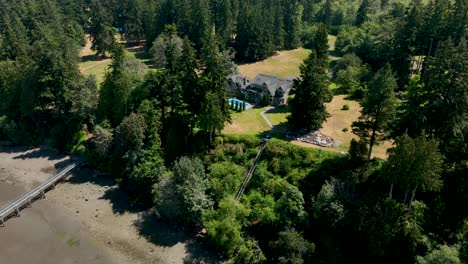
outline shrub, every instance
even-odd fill
[[[78,131],[73,135],[73,139],[70,150],[71,154],[81,156],[85,156],[86,154],[86,148],[87,136],[85,130],[86,128],[84,127],[83,129]]]
[[[365,88],[361,86],[357,88],[353,91],[352,90],[351,98],[354,99],[360,99],[364,98],[365,92],[366,92],[366,88]]]
[[[344,110],[345,111],[350,109],[350,106],[346,104],[344,105],[343,106],[341,110]]]
[[[349,131],[348,128],[344,128],[343,127],[342,132],[348,132]]]
[[[8,139],[6,140],[12,139],[12,138],[15,134],[16,128],[16,124],[6,116],[0,116],[0,140],[3,139]]]

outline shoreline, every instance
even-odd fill
[[[127,196],[115,183],[111,177],[98,177],[98,173],[84,166],[74,172],[52,190],[46,193],[46,199],[35,201],[32,206],[21,211],[21,217],[11,217],[0,230],[0,238],[8,237],[8,246],[0,248],[0,263],[22,264],[34,262],[38,264],[55,263],[88,263],[92,264],[125,263],[189,263],[201,261],[200,263],[215,263],[206,258],[199,245],[184,234],[156,221],[146,212],[133,209]],[[49,149],[17,147],[13,148],[0,147],[0,206],[3,206],[37,185],[58,171],[69,162],[69,158]]]

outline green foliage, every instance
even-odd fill
[[[16,130],[16,125],[13,120],[9,120],[7,116],[0,116],[0,139],[9,140],[10,140],[14,139]]]
[[[468,88],[466,80],[467,76],[467,67],[468,49],[464,40],[456,47],[450,40],[439,47],[434,58],[430,58],[423,76],[422,99],[425,104],[422,108],[427,126],[426,130],[432,134],[443,143],[440,148],[446,156],[453,161],[457,161],[466,160],[468,151],[465,143],[465,139],[468,134],[468,122],[466,117],[468,109]]]
[[[113,43],[115,42],[114,35],[115,30],[111,26],[112,22],[112,18],[110,13],[106,8],[102,6],[101,1],[95,0],[91,2],[90,9],[89,28],[89,32],[92,44],[91,49],[97,52],[98,56],[99,55],[105,56],[106,52],[111,50]]]
[[[210,188],[210,192],[216,202],[220,200],[227,195],[235,195],[238,189],[241,185],[243,178],[243,171],[239,166],[229,162],[222,162],[218,163],[214,163],[210,166],[209,170]]]
[[[352,97],[356,99],[362,99],[365,93],[361,93],[365,86],[365,82],[370,71],[366,65],[363,65],[361,60],[356,55],[352,54],[346,54],[340,59],[335,67],[336,74],[335,75],[335,82],[340,85],[339,92],[347,94],[351,94]]]
[[[357,165],[361,164],[366,160],[368,152],[367,144],[366,143],[362,141],[358,141],[354,139],[352,139],[350,143],[349,152],[348,150],[349,156],[349,158],[352,164],[357,164]]]
[[[167,172],[160,175],[158,182],[154,186],[153,192],[154,198],[154,203],[156,211],[160,217],[169,220],[179,221],[183,220],[183,206],[182,201],[180,197],[177,192],[177,186],[171,174]]]
[[[258,242],[253,240],[249,240],[244,243],[241,246],[238,253],[237,254],[229,263],[249,263],[253,264],[264,263],[267,259],[261,250],[257,243]]]
[[[295,90],[295,97],[290,101],[291,112],[291,116],[288,117],[288,121],[292,127],[297,129],[304,128],[310,130],[318,129],[321,128],[323,122],[327,119],[329,115],[326,110],[325,102],[330,101],[331,93],[328,88],[328,84],[329,80],[324,68],[320,64],[319,59],[313,51],[300,67],[301,75],[299,79],[295,80],[294,84]]]
[[[410,208],[415,195],[416,189],[420,188],[424,191],[440,191],[442,183],[440,179],[440,175],[442,170],[443,158],[439,151],[437,142],[433,139],[428,139],[423,133],[420,137],[413,139],[406,135],[399,138],[395,147],[389,150],[389,158],[383,169],[383,174],[388,183],[392,185],[399,185],[404,190],[406,194],[411,191],[413,192],[409,204]],[[389,196],[392,197],[392,190],[391,188]]]
[[[432,251],[427,255],[423,257],[419,256],[417,258],[417,262],[415,263],[422,264],[436,264],[440,263],[455,264],[460,264],[462,263],[459,257],[459,254],[457,249],[453,247],[450,247],[446,245],[440,245],[439,248]]]
[[[145,204],[150,204],[154,199],[152,193],[153,187],[160,179],[162,177],[167,174],[167,170],[164,165],[164,161],[161,156],[159,146],[153,145],[152,147],[144,152],[142,156],[130,170],[130,174],[128,176],[128,182],[126,185],[126,187],[131,193],[135,198],[134,199],[135,202],[139,202]]]
[[[203,214],[212,207],[213,203],[207,196],[206,192],[209,184],[204,172],[204,167],[200,159],[196,158],[192,159],[183,156],[182,158],[175,162],[173,170],[174,179],[177,186],[177,192],[181,199],[183,206],[181,214],[184,220],[190,223],[197,224],[201,223],[201,219]]]
[[[132,90],[137,84],[139,76],[132,75],[130,70],[125,67],[124,53],[122,45],[116,44],[112,51],[112,63],[110,67],[112,71],[107,73],[101,87],[100,91],[98,108],[101,119],[108,119],[115,128],[118,125],[128,113],[130,95]]]
[[[361,25],[368,20],[369,6],[369,0],[363,0],[357,12],[356,19],[356,25],[359,26]]]
[[[206,229],[207,235],[210,241],[224,254],[228,257],[232,257],[237,254],[239,247],[243,244],[243,239],[241,235],[241,229],[244,225],[245,221],[245,217],[249,215],[249,210],[241,204],[237,202],[231,197],[228,196],[219,202],[219,206],[218,210],[212,210],[206,213],[203,217],[203,223]]]
[[[320,223],[317,223],[325,228],[327,227],[336,228],[338,224],[342,221],[345,216],[345,210],[343,204],[338,200],[336,196],[335,185],[337,182],[334,178],[329,182],[325,182],[317,196],[312,202],[313,206],[314,218]]]
[[[94,149],[98,155],[99,158],[104,160],[110,158],[112,149],[113,139],[113,134],[110,130],[100,126],[101,125],[96,125],[93,132],[93,137],[91,140],[92,145],[93,143]]]
[[[251,209],[251,214],[250,212],[249,218],[252,223],[258,223],[270,225],[276,223],[278,217],[275,211],[275,201],[272,195],[264,195],[257,191],[253,189],[245,198],[245,203],[248,204]]]
[[[385,67],[378,71],[369,84],[369,88],[362,102],[363,107],[358,121],[353,122],[353,132],[359,136],[362,141],[369,143],[369,148],[368,159],[371,159],[372,149],[373,145],[381,140],[389,130],[389,126],[395,118],[396,112],[396,103],[397,103],[394,92],[396,88],[396,81],[393,75],[390,65],[387,64]]]
[[[346,111],[350,109],[349,105],[345,104],[345,106],[344,104],[341,110]]]
[[[146,127],[145,121],[141,115],[132,113],[124,119],[121,124],[115,129],[114,146],[114,155],[117,157],[122,157],[130,151],[135,152],[139,151],[143,146],[143,142],[145,137]]]
[[[155,66],[159,68],[166,68],[174,71],[176,65],[175,64],[179,59],[181,55],[182,49],[183,41],[177,34],[177,29],[175,25],[167,25],[163,33],[159,37],[155,39],[149,52],[150,53]]]
[[[86,132],[86,127],[83,128],[83,129],[77,132],[73,135],[73,138],[70,150],[70,153],[74,155],[84,157],[87,153],[86,145],[88,138]]]
[[[279,263],[295,263],[300,264],[309,262],[309,258],[312,253],[314,253],[315,248],[314,244],[309,242],[303,238],[301,234],[297,232],[293,229],[287,229],[279,233],[279,237],[277,241],[272,242],[271,245],[275,250],[275,255],[278,256],[274,259]]]
[[[290,226],[301,224],[305,220],[306,214],[304,210],[304,201],[302,193],[294,186],[289,186],[286,192],[283,193],[283,194],[277,202],[275,210],[279,217],[283,225]]]

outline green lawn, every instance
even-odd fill
[[[290,112],[289,107],[279,107],[281,108],[277,108],[272,111],[268,112],[265,113],[266,116],[274,126],[281,125],[285,125],[287,122],[287,116],[291,115],[290,114]]]
[[[270,130],[269,126],[267,124],[260,114],[263,111],[265,111],[265,108],[252,108],[245,111],[241,113],[236,112],[232,114],[232,120],[231,124],[227,124],[223,131],[224,134],[237,134],[250,135],[254,135]]]
[[[104,59],[96,57],[95,59],[88,60],[80,63],[79,66],[81,71],[83,75],[87,76],[91,75],[95,75],[98,83],[99,85],[103,80],[106,72],[108,68],[111,63],[111,59],[109,58]],[[138,59],[136,55],[138,53],[134,51],[130,51],[126,50],[126,58],[131,59],[135,59],[143,63],[148,63],[148,59]]]
[[[275,55],[265,60],[259,62],[240,65],[238,67],[240,73],[248,78],[252,79],[259,73],[276,75],[280,77],[290,77],[299,76],[299,66],[303,61],[309,54],[311,51],[300,47],[299,49],[284,51],[280,51]]]
[[[83,75],[87,76],[91,75],[95,75],[98,83],[99,84],[103,81],[105,74],[105,73],[109,66],[111,62],[111,60],[107,59],[106,60],[98,61],[88,61],[80,63],[80,68]]]

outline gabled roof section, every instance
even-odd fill
[[[285,94],[289,89],[291,89],[295,78],[283,78],[272,75],[259,74],[252,80],[252,84],[255,84],[259,86],[267,86],[267,90],[268,89],[271,96],[274,96],[278,88],[281,88]]]
[[[250,82],[247,78],[240,74],[232,74],[228,76],[228,82],[234,84],[238,84],[239,87],[244,87],[250,83]]]

